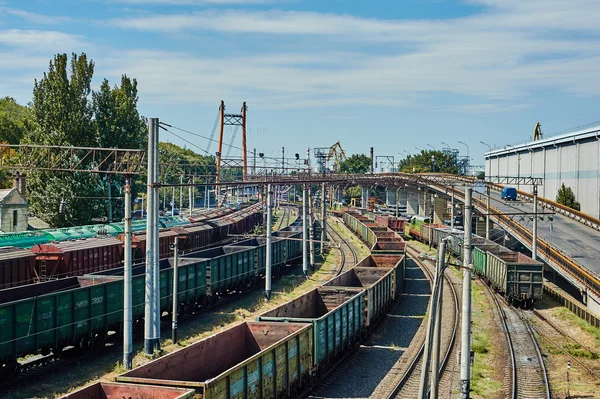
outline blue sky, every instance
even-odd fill
[[[465,141],[476,164],[483,164],[484,142],[493,146],[528,141],[538,120],[546,135],[600,119],[597,105],[600,87],[597,76],[600,59],[600,3],[596,0],[468,0],[462,1],[428,0],[380,1],[305,0],[156,0],[0,1],[0,96],[10,95],[23,103],[30,101],[33,79],[42,77],[52,55],[58,52],[85,52],[96,62],[95,87],[105,77],[115,84],[123,73],[139,80],[141,114],[209,136],[222,98],[229,112],[238,112],[244,100],[248,105],[248,149],[279,157],[283,145],[287,154],[305,153],[307,147],[326,147],[340,140],[347,153],[367,153],[372,145],[376,154],[399,157],[418,148],[442,147],[442,141],[466,153]],[[208,141],[190,135],[184,137],[204,149]],[[166,132],[161,139],[185,144]],[[230,155],[240,155],[235,148]]]

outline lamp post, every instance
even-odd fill
[[[480,141],[480,143],[486,145],[489,149],[490,153],[492,151],[492,147],[488,144],[482,141]]]
[[[451,150],[451,149],[450,145],[444,142],[442,142],[440,143],[448,147],[449,150]]]
[[[461,141],[458,141],[458,143],[465,145],[467,150],[467,170],[469,169],[470,163],[469,150],[469,146],[465,143]]]
[[[425,144],[430,147],[435,151],[437,149],[435,147],[429,144]]]

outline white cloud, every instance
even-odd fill
[[[81,35],[74,35],[56,31],[29,30],[11,29],[9,30],[0,30],[0,43],[6,46],[17,47],[21,49],[40,50],[65,51],[75,51],[85,45],[85,41]]]
[[[29,22],[37,24],[56,24],[71,21],[71,18],[67,17],[57,16],[49,16],[30,12],[18,9],[0,6],[0,15],[2,14],[14,16],[24,19]]]

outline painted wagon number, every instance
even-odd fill
[[[103,302],[103,297],[94,297],[96,298],[92,298],[92,305],[94,305],[99,304]]]

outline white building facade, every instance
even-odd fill
[[[581,205],[581,211],[600,219],[600,122],[562,134],[519,145],[508,146],[485,153],[485,171],[486,177],[504,176],[529,177],[538,177],[543,178],[543,184],[537,189],[540,196],[550,200],[556,200],[557,191],[563,183],[567,186],[572,188],[577,200]],[[524,191],[532,192],[532,186],[514,186]]]

